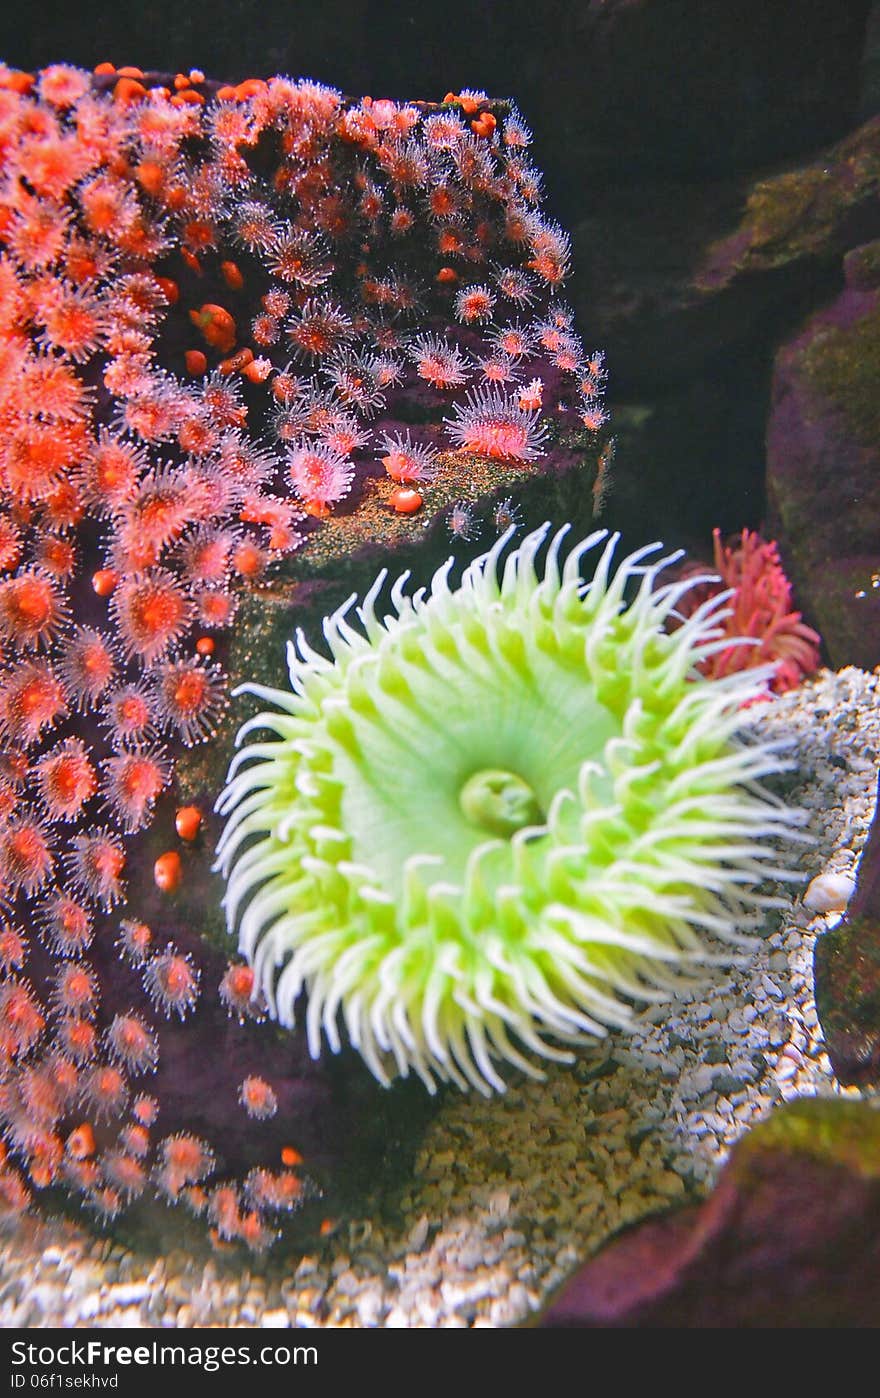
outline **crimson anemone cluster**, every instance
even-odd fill
[[[767,684],[764,698],[794,689],[819,669],[821,636],[804,622],[801,613],[794,608],[791,585],[785,574],[776,544],[747,529],[725,542],[719,529],[713,530],[713,564],[718,576],[714,582],[700,582],[682,598],[679,610],[682,617],[688,617],[709,598],[724,592],[730,593],[724,627],[729,643],[701,662],[699,668],[708,678],[721,679],[743,670],[770,665],[773,669]],[[704,565],[693,561],[680,570],[683,578],[704,574]]]
[[[244,1166],[171,1112],[160,1088],[166,1058],[215,1013],[228,1014],[232,1037],[261,1018],[250,968],[233,962],[218,970],[175,904],[204,813],[179,796],[177,765],[184,749],[211,739],[228,700],[223,648],[242,592],[257,587],[335,511],[356,511],[367,482],[379,482],[387,510],[417,514],[424,484],[467,455],[528,466],[567,427],[596,433],[603,424],[601,355],[585,353],[559,294],[570,261],[568,236],[540,213],[541,179],[528,157],[529,132],[516,110],[475,93],[452,95],[439,104],[347,100],[328,86],[281,78],[221,87],[194,71],[170,79],[104,64],[91,74],[59,63],[35,75],[0,68],[0,1111],[4,1136],[0,1189],[8,1209],[25,1207],[33,1190],[63,1184],[105,1220],[152,1193],[206,1215],[218,1237],[264,1245],[274,1216],[298,1205],[304,1191],[298,1146],[276,1133],[257,1162],[249,1146]],[[271,1083],[242,1049],[233,1098],[256,1138],[289,1098],[281,1070]],[[133,899],[133,870],[149,861],[151,897]]]

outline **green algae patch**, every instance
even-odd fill
[[[773,270],[815,259],[832,262],[852,245],[852,219],[876,200],[880,189],[880,118],[875,118],[826,152],[823,159],[798,169],[785,171],[758,181],[746,191],[743,212],[736,229],[710,245],[695,276],[696,285],[708,288],[728,282],[745,273]]]
[[[796,1099],[777,1108],[762,1122],[753,1128],[737,1145],[731,1161],[732,1174],[745,1184],[753,1169],[759,1168],[768,1151],[805,1155],[820,1164],[845,1169],[865,1179],[880,1179],[880,1112],[859,1101],[813,1097]]]
[[[848,285],[863,290],[874,289],[880,286],[880,238],[871,242],[852,249],[844,259],[845,278]]]
[[[880,313],[880,301],[876,300],[866,314],[846,326],[831,326],[818,332],[804,350],[801,362],[801,373],[814,394],[834,406],[844,417],[851,432],[866,447],[875,447],[880,438]]]
[[[831,171],[821,167],[810,167],[801,171],[787,172],[758,184],[748,198],[743,223],[750,233],[750,245],[768,252],[775,245],[787,256],[810,249],[819,233],[824,238],[833,219],[836,202],[833,197],[836,187]]]
[[[472,505],[498,490],[512,490],[526,479],[543,474],[538,464],[491,461],[464,453],[446,452],[439,457],[437,474],[430,484],[417,483],[416,487],[424,502],[416,516],[396,513],[389,501],[398,488],[388,477],[372,477],[366,480],[357,510],[349,514],[341,512],[328,518],[307,544],[304,553],[300,555],[301,565],[308,571],[340,564],[359,548],[373,547],[389,550],[412,547],[433,523],[437,516],[461,500]]]

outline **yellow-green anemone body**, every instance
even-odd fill
[[[444,1078],[485,1092],[504,1089],[503,1062],[540,1076],[535,1058],[570,1059],[569,1044],[629,1026],[640,1003],[666,997],[703,963],[730,960],[763,907],[778,901],[757,891],[764,878],[798,876],[776,866],[778,841],[793,836],[799,817],[757,786],[760,778],[785,766],[776,744],[736,741],[745,702],[761,693],[767,674],[754,668],[717,682],[701,678],[695,664],[719,645],[729,645],[718,624],[727,595],[712,598],[674,631],[665,626],[689,581],[658,585],[657,544],[611,566],[616,539],[597,532],[563,556],[565,527],[552,536],[542,568],[535,562],[551,528],[546,524],[512,549],[510,530],[451,587],[451,559],[424,590],[406,595],[406,573],[390,588],[391,614],[376,614],[386,575],[382,572],[349,622],[354,597],[323,623],[330,658],[314,652],[300,632],[289,646],[290,692],[243,685],[273,706],[245,724],[218,809],[228,818],[217,852],[227,883],[225,913],[275,1018],[289,1027],[302,991],[310,1052],[341,1048],[340,1026],[382,1083],[415,1070],[431,1091]],[[582,557],[605,541],[592,580],[583,582]]]

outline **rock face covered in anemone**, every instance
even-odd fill
[[[664,627],[696,579],[659,584],[654,544],[613,566],[614,537],[601,550],[592,581],[583,584],[580,561],[606,537],[595,533],[563,556],[564,528],[552,536],[542,570],[535,563],[550,526],[542,527],[508,553],[511,530],[451,588],[449,560],[425,590],[406,595],[406,574],[391,587],[391,613],[376,614],[385,575],[380,573],[350,624],[351,600],[324,623],[331,658],[315,653],[301,634],[289,647],[291,692],[249,687],[274,707],[246,722],[219,808],[228,818],[217,855],[227,879],[226,913],[273,1014],[288,1026],[303,988],[311,1053],[340,1048],[340,1023],[381,1082],[414,1070],[432,1092],[438,1078],[487,1092],[504,1089],[498,1061],[536,1074],[535,1058],[566,1059],[564,1044],[628,1025],[636,1002],[664,998],[707,963],[728,959],[754,915],[774,901],[755,888],[765,877],[801,878],[776,866],[778,844],[796,837],[800,816],[757,787],[757,780],[786,766],[773,744],[736,742],[742,704],[763,691],[769,670],[751,669],[709,682],[695,668],[724,646],[724,594],[707,599],[676,631]]]
[[[280,1064],[248,967],[219,956],[201,936],[210,911],[210,802],[183,790],[183,760],[214,737],[226,710],[236,613],[249,596],[291,572],[340,523],[389,516],[417,543],[435,491],[457,500],[480,451],[486,489],[505,484],[504,468],[584,459],[584,440],[602,428],[602,355],[585,353],[559,292],[568,268],[568,237],[540,212],[540,177],[528,159],[529,131],[513,107],[470,92],[434,104],[351,100],[320,84],[281,78],[222,87],[194,71],[171,78],[103,65],[93,75],[59,63],[35,75],[0,68],[0,1114],[4,1139],[0,1194],[15,1209],[36,1189],[62,1184],[104,1220],[155,1192],[206,1217],[220,1237],[261,1245],[307,1190],[298,1166],[334,1134],[327,1094],[293,1054]]]

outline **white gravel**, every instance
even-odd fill
[[[700,1197],[710,1188],[733,1142],[779,1101],[796,1095],[859,1094],[836,1083],[824,1048],[811,988],[814,939],[839,918],[839,911],[817,912],[802,901],[808,885],[839,908],[857,864],[873,810],[880,737],[880,675],[849,668],[836,674],[826,671],[796,692],[750,712],[749,721],[794,740],[798,774],[790,800],[809,809],[814,842],[799,854],[805,877],[786,910],[768,915],[765,939],[745,970],[719,974],[688,998],[644,1012],[636,1033],[581,1052],[574,1067],[552,1069],[545,1084],[514,1080],[507,1094],[492,1101],[450,1096],[428,1131],[396,1214],[354,1220],[327,1240],[320,1254],[299,1259],[275,1255],[245,1265],[179,1253],[148,1259],[59,1220],[24,1219],[0,1242],[0,1325],[10,1326],[176,1326],[216,1324],[274,1328],[287,1326],[494,1327],[522,1323],[569,1273],[622,1226],[687,1196]]]

